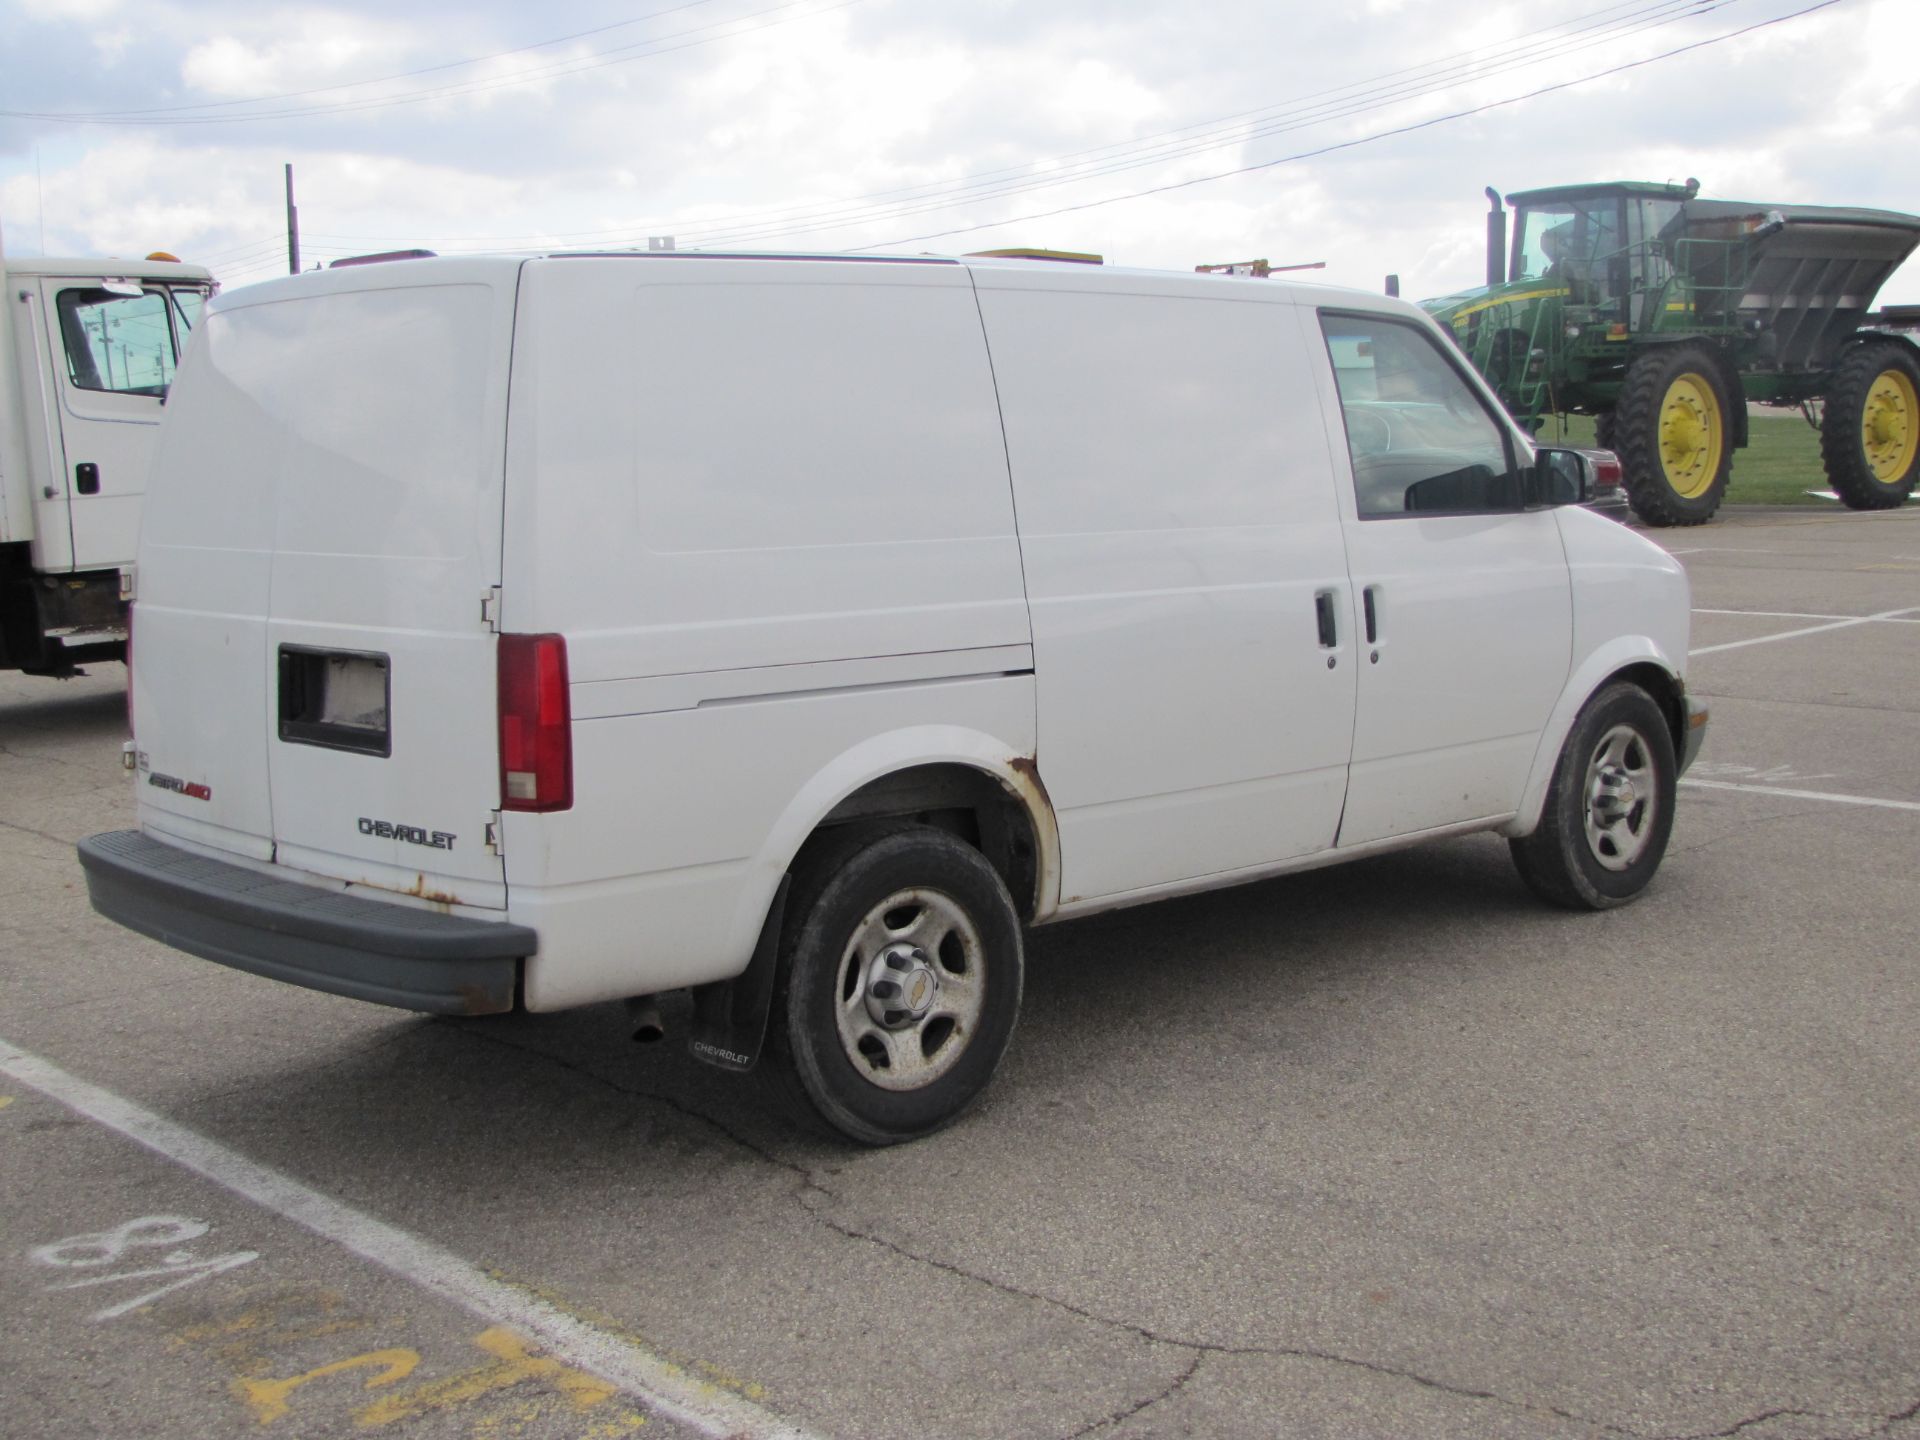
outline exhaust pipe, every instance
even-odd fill
[[[1489,186],[1483,191],[1492,206],[1487,217],[1487,241],[1486,278],[1488,286],[1498,286],[1506,282],[1507,221],[1500,194],[1494,187]]]
[[[649,996],[628,998],[624,1003],[633,1041],[642,1044],[654,1044],[661,1040],[665,1035],[664,1025],[655,997]]]

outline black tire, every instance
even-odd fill
[[[831,832],[798,860],[787,910],[769,1039],[770,1079],[822,1123],[849,1139],[877,1147],[921,1137],[952,1123],[985,1089],[1012,1035],[1021,999],[1024,962],[1020,921],[1004,882],[979,852],[945,831],[922,825]]]
[[[1629,682],[1615,682],[1593,696],[1578,717],[1557,761],[1538,826],[1532,834],[1509,841],[1513,861],[1527,886],[1547,901],[1572,909],[1605,909],[1630,902],[1644,890],[1661,862],[1672,831],[1677,778],[1673,741],[1665,716],[1648,692]],[[1624,774],[1634,774],[1625,793],[1618,782]]]
[[[1913,493],[1920,470],[1920,362],[1909,347],[1892,340],[1855,345],[1835,368],[1828,387],[1821,427],[1821,447],[1825,473],[1834,491],[1848,507],[1863,510],[1896,508]]]
[[[1595,424],[1595,443],[1600,448],[1617,451],[1617,430],[1614,411],[1606,410],[1597,413],[1594,418]]]
[[[1612,447],[1621,458],[1628,497],[1636,514],[1650,526],[1683,526],[1704,523],[1718,510],[1731,474],[1732,450],[1729,389],[1713,350],[1699,343],[1684,343],[1650,348],[1631,362],[1609,426]]]

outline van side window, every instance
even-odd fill
[[[171,305],[167,293],[151,289],[136,295],[121,295],[102,289],[69,289],[58,292],[57,310],[71,384],[80,389],[160,396],[173,379],[177,354],[173,330],[177,323],[184,332],[186,315],[170,316]]]
[[[1413,325],[1387,318],[1322,312],[1320,319],[1343,408],[1359,512],[1362,519],[1409,515],[1494,513],[1519,510],[1523,503],[1521,479],[1506,433],[1429,335]]]

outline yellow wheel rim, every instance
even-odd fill
[[[1867,463],[1876,481],[1892,485],[1904,479],[1920,449],[1920,407],[1913,382],[1902,370],[1890,368],[1880,373],[1871,384],[1862,412],[1862,444]]]
[[[1705,376],[1690,371],[1675,378],[1668,387],[1659,417],[1659,451],[1664,475],[1671,489],[1681,498],[1694,499],[1708,492],[1719,472],[1725,444],[1723,415],[1715,387]]]

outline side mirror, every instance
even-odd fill
[[[1573,448],[1542,447],[1537,450],[1527,498],[1529,507],[1545,507],[1584,503],[1592,498],[1594,485],[1594,466],[1588,452]]]

